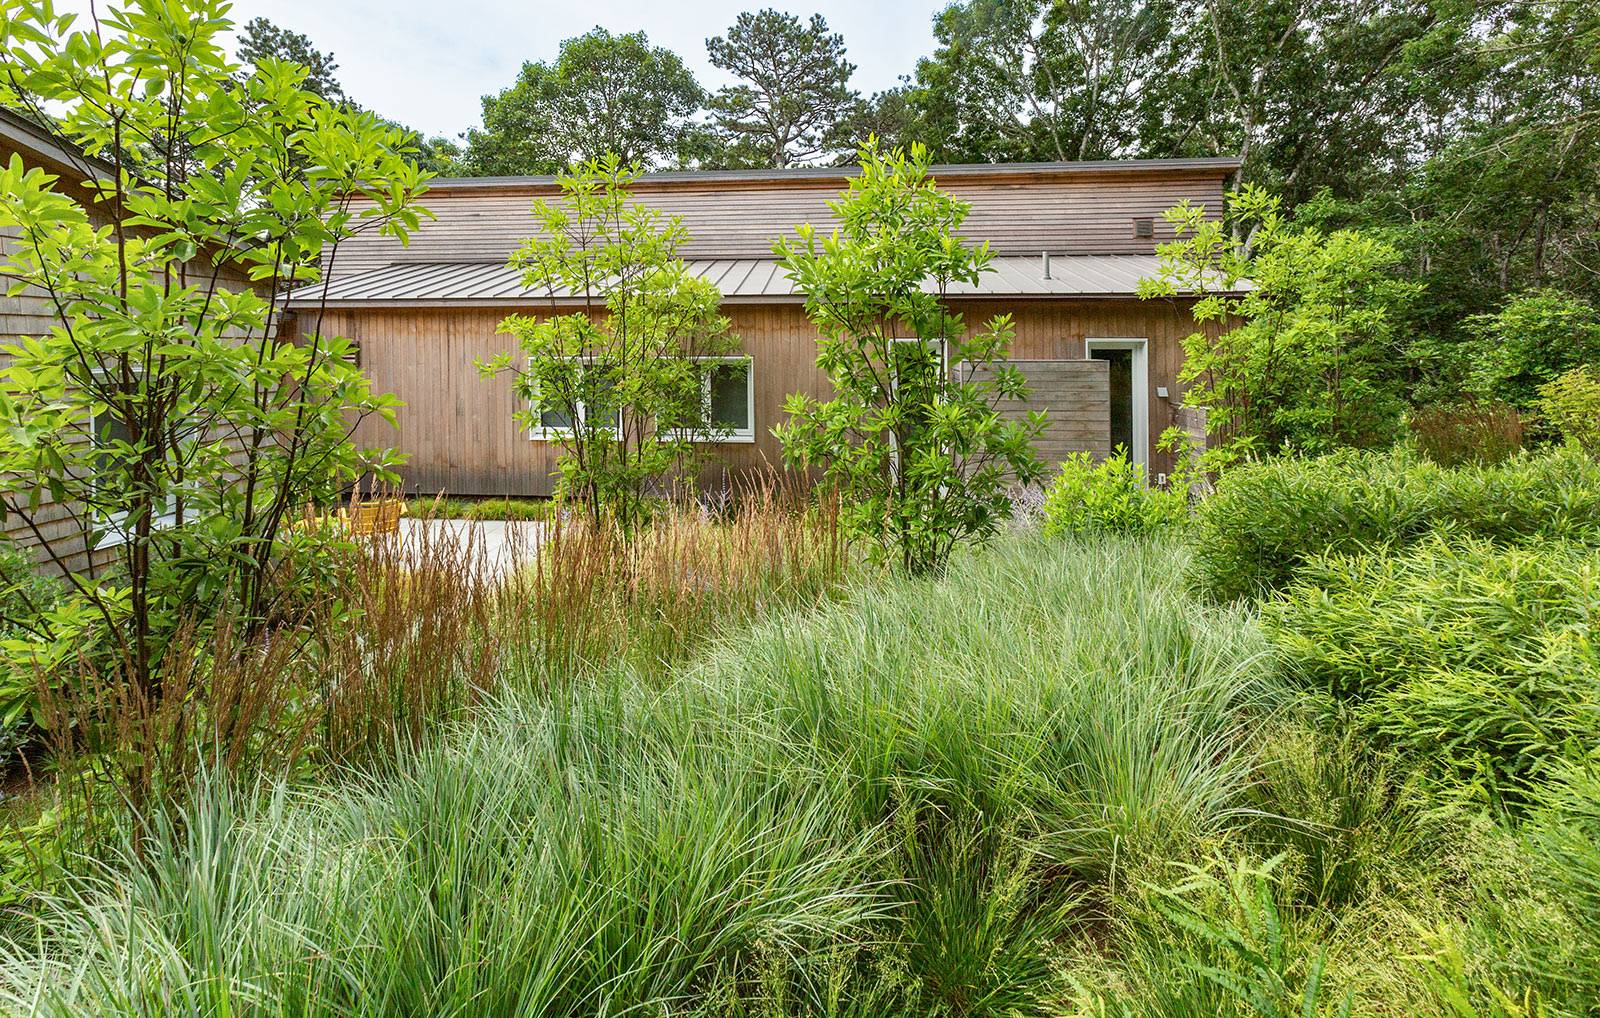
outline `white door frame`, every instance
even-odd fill
[[[1085,343],[1085,359],[1091,358],[1095,350],[1132,350],[1131,368],[1132,410],[1133,418],[1131,460],[1136,463],[1148,465],[1149,453],[1149,385],[1147,361],[1148,340],[1144,338],[1086,338]]]

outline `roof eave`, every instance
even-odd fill
[[[945,164],[929,167],[933,177],[988,179],[1159,173],[1226,177],[1242,165],[1236,157],[1207,157],[1050,162]],[[780,170],[686,170],[643,173],[636,182],[641,187],[710,184],[785,185],[810,181],[845,180],[860,174],[859,165],[791,168]],[[429,190],[482,190],[554,187],[558,179],[554,174],[486,177],[440,177],[429,181]]]

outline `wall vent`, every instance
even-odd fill
[[[1153,238],[1153,218],[1134,218],[1134,236],[1137,238]]]

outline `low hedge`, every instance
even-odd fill
[[[1385,548],[1401,550],[1434,533],[1481,539],[1508,545],[1539,544],[1553,540],[1600,541],[1600,465],[1577,450],[1565,449],[1539,455],[1521,455],[1495,467],[1444,468],[1405,450],[1382,452],[1345,451],[1312,459],[1282,458],[1237,467],[1225,475],[1197,511],[1192,569],[1200,589],[1220,600],[1263,596],[1291,582],[1311,558]]]
[[[1568,752],[1600,746],[1600,656],[1590,634],[1600,608],[1600,564],[1588,546],[1556,542],[1536,547],[1509,547],[1479,538],[1433,535],[1403,552],[1315,557],[1304,564],[1296,581],[1261,605],[1261,622],[1291,677],[1345,703],[1362,729],[1439,777],[1488,790],[1495,799],[1517,798]]]

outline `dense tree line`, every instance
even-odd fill
[[[958,0],[934,16],[936,48],[887,91],[865,96],[853,86],[845,39],[816,14],[807,19],[771,9],[745,14],[707,42],[707,56],[735,82],[711,92],[701,86],[678,54],[651,44],[643,33],[613,34],[602,27],[562,43],[553,61],[528,61],[509,88],[483,99],[482,126],[463,133],[460,145],[416,137],[416,159],[429,169],[460,175],[547,173],[609,152],[647,168],[781,167],[849,161],[870,136],[889,148],[921,142],[936,162],[998,162],[1182,156],[1233,156],[1243,163],[1233,185],[1270,191],[1292,223],[1327,233],[1359,229],[1396,252],[1395,276],[1422,285],[1427,296],[1401,309],[1385,372],[1412,403],[1450,397],[1471,388],[1476,356],[1499,341],[1488,324],[1517,294],[1557,295],[1581,319],[1600,301],[1600,9],[1581,0]],[[257,20],[241,39],[240,58],[262,52],[291,57],[312,69],[307,87],[346,104],[331,54],[319,54],[305,38]]]

